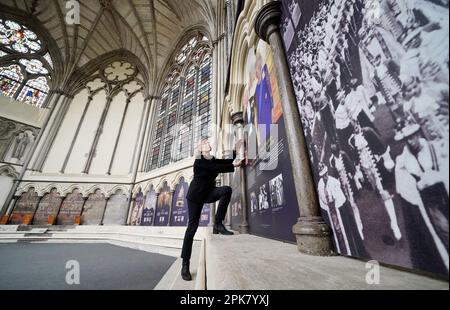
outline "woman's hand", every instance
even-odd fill
[[[246,160],[242,159],[238,161],[235,161],[233,164],[235,168],[240,167],[244,165],[245,161]]]

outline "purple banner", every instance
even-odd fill
[[[169,218],[171,205],[171,193],[170,188],[167,183],[168,182],[165,182],[158,196],[157,202],[155,219],[154,226],[168,226],[169,222]]]
[[[143,212],[144,206],[144,196],[142,192],[141,192],[137,194],[133,204],[133,206],[130,221],[130,226],[139,226],[141,225]]]
[[[188,207],[186,197],[188,189],[188,183],[185,182],[184,178],[181,178],[179,184],[175,188],[172,205],[171,215],[170,226],[187,226],[188,220]]]
[[[154,189],[152,185],[151,187],[147,193],[145,200],[144,207],[141,224],[143,226],[153,226],[154,222],[155,212],[156,207],[157,199],[156,191]]]

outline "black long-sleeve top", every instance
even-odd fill
[[[233,152],[233,159],[217,159],[214,157],[208,159],[203,156],[195,160],[194,167],[194,177],[189,187],[187,195],[187,199],[194,202],[199,203],[204,203],[206,198],[209,194],[212,189],[215,188],[216,183],[216,179],[220,173],[230,173],[235,171],[235,166],[234,168],[233,162],[236,158],[236,152]]]

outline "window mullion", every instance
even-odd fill
[[[190,148],[190,156],[194,156],[194,145],[197,145],[196,136],[197,121],[198,113],[198,109],[199,103],[198,105],[199,98],[198,94],[199,88],[198,90],[199,86],[198,80],[200,72],[200,68],[196,65],[195,82],[195,87],[193,101],[193,105],[192,121],[191,119],[192,125],[191,145]]]
[[[185,83],[186,79],[185,77],[181,77],[180,80],[180,95],[178,99],[176,121],[174,131],[176,133],[178,133],[180,128],[180,118],[183,116],[181,112],[184,103],[185,97],[185,87],[186,87]],[[177,147],[179,142],[181,138],[178,134],[174,139],[172,147],[172,154],[174,154],[174,158],[172,158],[171,162],[173,162],[178,161],[178,157],[179,155],[177,151]]]
[[[167,127],[169,116],[170,103],[172,98],[173,93],[173,89],[171,89],[171,90],[168,101],[168,105],[166,109],[165,116],[163,117],[164,121],[162,126],[163,130],[161,137],[159,154],[158,156],[158,160],[157,167],[160,168],[162,167],[162,163],[164,154],[165,145],[165,141],[167,133]]]

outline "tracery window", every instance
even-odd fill
[[[37,34],[25,26],[13,21],[4,19],[0,19],[0,94],[7,97],[41,107],[44,107],[45,101],[48,95],[50,88],[49,83],[51,79],[50,75],[53,69],[53,62],[45,46],[39,38]]]
[[[179,53],[175,56],[173,69],[168,75],[155,117],[155,126],[153,126],[153,142],[149,154],[150,158],[147,171],[165,166],[172,162],[188,158],[193,156],[193,143],[201,138],[209,136],[211,117],[211,93],[212,61],[210,43],[206,36],[199,35],[193,37],[181,48]]]

